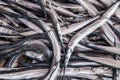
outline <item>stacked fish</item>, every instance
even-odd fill
[[[119,15],[120,7],[119,9],[120,4],[120,0],[0,0],[0,79],[10,80],[22,80],[26,79],[31,80],[119,80],[120,58],[120,13]]]

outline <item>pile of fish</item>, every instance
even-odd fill
[[[31,80],[119,80],[120,58],[120,4],[120,0],[0,0],[0,80],[22,80],[26,79]]]

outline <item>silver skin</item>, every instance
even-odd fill
[[[100,18],[100,19],[97,20],[85,28],[76,33],[69,42],[68,47],[67,53],[65,61],[66,66],[65,64],[66,68],[67,66],[67,65],[69,61],[71,55],[75,47],[80,41],[81,40],[85,37],[90,34],[94,31],[100,27],[105,23],[108,21],[108,20],[114,13],[118,7],[120,2],[117,2],[107,10]]]

